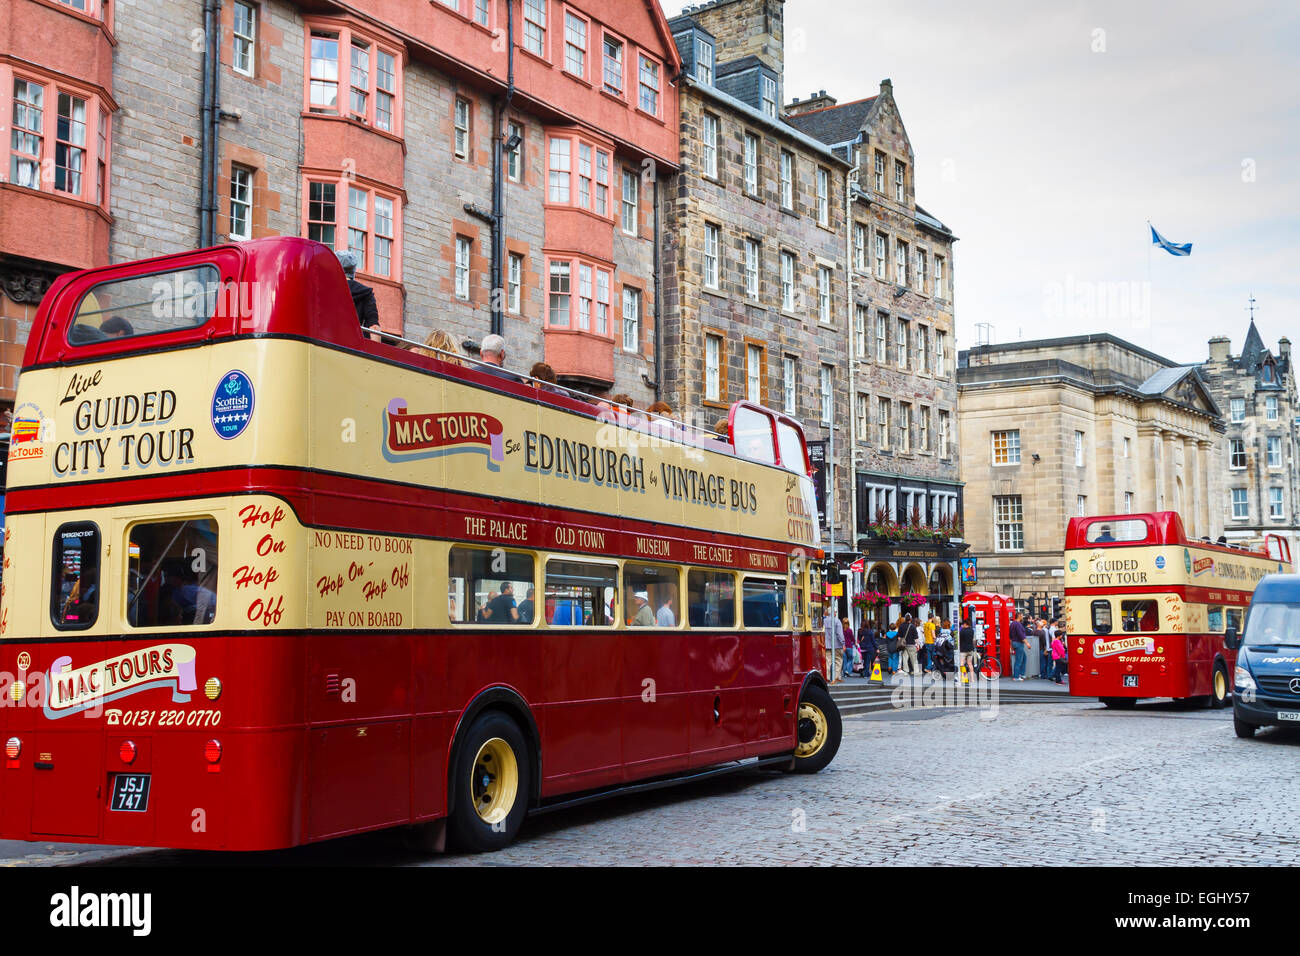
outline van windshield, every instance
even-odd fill
[[[1291,646],[1300,647],[1300,604],[1264,603],[1256,603],[1250,607],[1242,646]]]

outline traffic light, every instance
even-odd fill
[[[1054,621],[1060,619],[1063,615],[1063,599],[1058,596],[1051,598],[1051,619]]]
[[[827,561],[824,568],[825,579],[826,583],[833,585],[841,583],[842,579],[840,570],[837,563],[833,561]]]

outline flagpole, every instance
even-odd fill
[[[1154,298],[1155,300],[1151,269],[1153,239],[1147,243],[1148,252],[1147,259],[1148,287],[1152,304],[1151,313],[1148,318],[1149,325],[1148,330],[1148,351],[1154,351]],[[1149,228],[1152,228],[1150,220],[1147,220]]]

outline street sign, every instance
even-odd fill
[[[978,584],[977,563],[977,558],[973,557],[964,557],[959,559],[960,577],[963,588],[973,587]]]

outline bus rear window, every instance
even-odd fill
[[[772,434],[771,419],[757,410],[742,407],[736,410],[732,422],[732,432],[735,449],[742,455],[754,461],[770,464],[775,463],[776,457]]]
[[[1112,630],[1112,614],[1109,600],[1094,600],[1091,604],[1091,621],[1094,634],[1109,634]]]
[[[778,420],[777,425],[777,431],[780,453],[783,467],[797,474],[806,475],[807,471],[803,444],[797,431],[790,425]]]
[[[193,518],[182,520],[137,524],[129,531],[127,560],[128,572],[126,618],[132,627],[203,625],[212,623],[216,613],[219,551],[217,523],[211,518]]]
[[[1144,520],[1119,520],[1115,521],[1094,522],[1086,529],[1086,541],[1090,543],[1117,543],[1124,542],[1131,543],[1144,541],[1148,536],[1148,526]]]
[[[1159,612],[1157,602],[1153,600],[1121,601],[1122,629],[1126,632],[1146,632],[1159,630]]]
[[[215,312],[220,286],[218,269],[211,264],[181,270],[112,280],[97,284],[83,296],[67,335],[68,344],[78,346],[102,342],[113,339],[186,329],[203,325]]]
[[[54,534],[53,551],[54,566],[52,579],[51,614],[53,625],[61,631],[90,628],[97,620],[99,600],[100,556],[100,532],[95,524],[88,522],[61,525]]]

